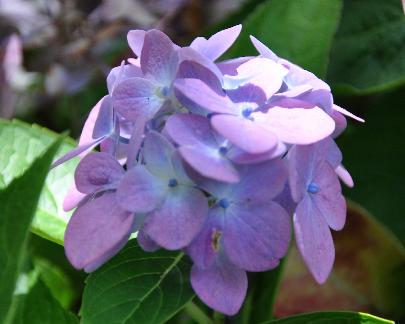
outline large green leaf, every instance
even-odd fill
[[[189,271],[190,265],[181,252],[172,252],[160,250],[152,254],[145,252],[136,244],[135,240],[131,240],[125,248],[109,262],[100,269],[88,277],[83,297],[83,302],[81,312],[83,324],[114,323],[127,323],[154,324],[163,323],[181,309],[194,296],[189,281]]]
[[[404,58],[405,48],[405,18],[400,0],[345,0],[342,20],[334,42],[331,54],[331,62],[328,73],[328,77],[331,82],[353,92],[371,92],[385,89],[394,86],[405,83],[405,62]]]
[[[399,321],[405,319],[405,311],[403,304],[405,297],[405,249],[391,232],[390,232],[358,205],[349,204],[346,227],[342,230],[333,233],[336,251],[336,257],[333,271],[325,284],[321,285],[317,284],[307,270],[295,246],[289,254],[275,307],[276,316],[281,317],[312,311],[336,310],[366,311],[381,316],[395,319]]]
[[[44,154],[38,157],[24,173],[20,177],[16,178],[4,189],[0,191],[0,298],[0,323],[5,322],[5,318],[9,311],[21,264],[24,256],[27,239],[31,222],[34,216],[49,167],[55,154],[61,143],[61,139],[57,139],[52,145],[48,146]],[[1,159],[6,159],[2,154]],[[3,132],[0,137],[4,136]]]
[[[269,0],[256,7],[243,23],[243,31],[241,36],[231,50],[227,57],[232,57],[257,54],[250,43],[249,35],[253,35],[267,45],[277,54],[311,71],[321,77],[325,75],[333,36],[337,28],[340,17],[341,9],[341,0]]]
[[[36,158],[44,152],[51,142],[55,140],[58,135],[44,128],[34,125],[28,125],[19,121],[10,121],[0,120],[0,188],[4,188],[15,178],[22,174]],[[73,179],[73,174],[77,161],[73,160],[66,163],[49,172],[40,200],[34,221],[32,225],[32,230],[37,234],[61,244],[63,243],[63,236],[70,214],[63,211],[62,206],[63,199]],[[74,147],[74,141],[67,139],[62,144],[57,156],[62,155]]]
[[[315,313],[302,314],[295,316],[267,322],[269,324],[309,324],[307,323],[316,324],[392,324],[395,322],[388,320],[382,319],[369,314],[352,312],[319,312]]]
[[[30,288],[27,294],[18,296],[19,299],[16,314],[12,324],[74,324],[79,323],[78,319],[72,314],[63,309],[61,306],[53,296],[44,283],[38,278],[34,286]]]

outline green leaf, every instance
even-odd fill
[[[4,188],[14,179],[23,173],[36,158],[45,152],[50,143],[56,139],[58,135],[46,129],[36,125],[30,125],[17,121],[10,121],[0,120],[0,188]],[[77,161],[73,160],[62,165],[49,172],[44,189],[43,189],[35,218],[32,225],[32,230],[37,234],[62,245],[64,233],[70,214],[63,211],[62,206],[63,200],[66,193],[73,180],[73,176]],[[73,140],[65,139],[57,155],[57,157],[72,149],[75,145]]]
[[[277,293],[281,276],[285,263],[285,259],[283,259],[278,267],[270,271],[255,273],[249,273],[249,288],[247,296],[241,311],[238,316],[236,323],[244,324],[257,323],[270,320],[273,318],[273,308]]]
[[[335,264],[327,281],[322,285],[317,284],[306,268],[296,248],[291,249],[286,265],[275,307],[275,313],[278,318],[306,312],[329,310],[343,310],[372,312],[377,315],[394,319],[400,321],[405,318],[405,311],[403,304],[405,297],[405,250],[396,237],[376,220],[365,210],[350,202],[348,206],[347,222],[343,230],[333,233],[336,252]]]
[[[363,313],[349,312],[318,312],[316,313],[312,313],[304,314],[267,322],[269,324],[305,324],[309,323],[314,324],[392,324],[395,322],[388,320],[383,319],[375,316]]]
[[[337,28],[340,17],[341,7],[341,0],[269,0],[256,7],[243,23],[243,31],[241,36],[231,50],[227,57],[233,57],[257,54],[250,43],[249,35],[253,35],[265,44],[278,55],[291,61],[311,71],[320,77],[324,76],[326,72],[331,44],[333,36]]]
[[[364,93],[379,91],[405,83],[405,62],[403,54],[405,50],[405,18],[400,0],[345,0],[342,20],[334,42],[331,54],[331,62],[328,73],[328,78],[333,85],[338,85],[341,90],[347,90],[351,92]]]
[[[54,298],[44,283],[39,278],[35,284],[26,295],[19,296],[18,308],[13,323],[14,324],[74,324],[79,323],[78,319],[72,314],[64,310],[58,302]]]
[[[189,274],[190,264],[181,252],[172,252],[160,250],[152,254],[145,252],[136,244],[135,240],[131,240],[123,250],[109,262],[100,269],[88,277],[83,297],[83,302],[81,312],[83,324],[114,323],[154,324],[163,323],[171,317],[194,297],[189,281]]]
[[[13,293],[16,286],[19,271],[24,255],[26,246],[26,242],[31,222],[34,216],[42,189],[51,163],[54,156],[61,143],[61,138],[51,144],[42,156],[38,157],[22,175],[11,182],[8,187],[0,191],[0,284],[0,323],[3,323],[11,305]],[[2,153],[1,157],[3,161],[7,158]],[[0,136],[3,140],[4,132]]]

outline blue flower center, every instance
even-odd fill
[[[162,87],[161,90],[161,94],[163,97],[167,97],[169,94],[169,87],[165,86],[166,87]]]
[[[245,108],[242,112],[242,116],[246,118],[249,118],[251,115],[253,111],[253,109],[251,108]]]
[[[230,203],[228,199],[224,198],[218,201],[218,205],[225,209],[229,207],[230,205]]]
[[[219,153],[222,155],[226,155],[228,151],[228,148],[224,146],[221,146],[219,149]]]
[[[312,194],[315,194],[319,192],[320,191],[320,187],[315,183],[310,183],[307,188],[307,191]]]
[[[168,185],[170,187],[176,187],[178,185],[178,181],[175,179],[173,178],[169,180]]]

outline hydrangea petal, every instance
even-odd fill
[[[109,154],[101,152],[91,153],[81,160],[76,169],[75,174],[75,181],[77,189],[84,194],[90,194],[102,188],[112,188],[118,184],[124,174],[124,170],[120,164]]]
[[[132,213],[129,213],[121,209],[117,204],[115,194],[110,192],[105,194],[100,197],[90,201],[78,208],[73,214],[66,229],[64,242],[66,255],[72,265],[77,269],[86,269],[86,271],[93,271],[98,266],[106,261],[122,247],[122,242],[126,242],[130,234],[134,218]]]
[[[233,147],[229,150],[227,155],[232,162],[243,165],[246,164],[252,164],[259,163],[279,157],[283,155],[287,151],[287,147],[283,142],[278,142],[276,146],[271,150],[263,153],[257,154],[250,154],[236,147]]]
[[[341,230],[344,226],[346,218],[346,202],[341,193],[341,187],[335,170],[327,163],[324,163],[316,169],[316,175],[313,180],[320,188],[319,192],[313,195],[313,201],[316,206],[330,227],[335,230]]]
[[[257,114],[261,126],[276,134],[279,139],[284,142],[290,144],[298,144],[305,145],[317,142],[332,134],[335,128],[335,124],[332,118],[325,113],[322,109],[317,107],[308,109],[298,108],[287,108],[275,107],[268,110],[268,112],[264,114]]]
[[[239,311],[245,298],[248,284],[246,272],[238,268],[227,262],[224,262],[220,264],[215,263],[211,268],[203,270],[194,265],[191,271],[191,283],[194,290],[201,300],[210,307],[229,316],[234,315]]]
[[[86,197],[86,195],[78,191],[76,186],[74,182],[73,182],[69,188],[69,189],[63,201],[63,210],[66,212],[71,210],[77,207],[80,202]]]
[[[174,250],[182,248],[188,245],[200,230],[208,213],[208,205],[207,200],[203,193],[197,189],[181,186],[180,185],[170,189],[162,205],[157,209],[150,213],[145,222],[144,229],[148,236],[160,246],[170,250]]]
[[[252,120],[239,116],[227,115],[224,114],[220,115],[214,115],[211,119],[211,123],[214,129],[236,146],[245,151],[252,154],[257,154],[266,152],[272,150],[277,144],[278,140],[272,131],[259,126]]]
[[[192,101],[193,103],[210,111],[220,113],[227,113],[232,114],[237,112],[232,102],[225,95],[221,96],[200,80],[196,79],[180,79],[175,81],[174,85],[175,89],[179,92],[185,97]]]
[[[117,81],[121,81],[129,78],[136,77],[142,77],[143,75],[142,71],[141,71],[140,67],[136,66],[132,64],[126,64],[126,65],[115,67],[111,70],[107,77],[107,86],[109,94],[112,95],[116,85]]]
[[[253,36],[250,36],[250,39],[252,43],[261,56],[265,57],[266,58],[272,59],[272,60],[277,62],[279,60],[278,56],[265,45],[263,43]]]
[[[279,264],[279,260],[287,253],[290,239],[290,223],[289,216],[285,210],[279,205],[269,200],[267,203],[259,204],[255,203],[251,204],[235,204],[227,209],[225,219],[225,229],[223,233],[224,248],[231,262],[240,268],[249,271],[265,271],[274,268]]]
[[[150,75],[157,82],[164,85],[170,85],[175,76],[178,63],[178,56],[176,51],[174,45],[167,35],[156,29],[146,32],[144,39],[141,55],[141,69],[145,75]]]
[[[229,49],[229,48],[235,41],[239,35],[242,29],[242,25],[238,25],[225,29],[211,36],[208,40],[202,37],[198,37],[191,43],[190,47],[194,49],[200,53],[204,55],[211,60],[214,61],[218,58]]]
[[[147,235],[143,229],[142,229],[138,231],[137,237],[137,241],[138,243],[144,251],[151,252],[157,251],[160,247]]]
[[[364,123],[365,121],[365,120],[357,116],[343,108],[334,104],[333,107],[333,109],[341,113],[342,114],[352,118],[360,122]]]
[[[334,263],[335,253],[331,232],[324,218],[313,204],[310,197],[306,196],[298,205],[293,218],[296,242],[299,250],[309,270],[317,282],[321,284],[325,282],[331,271]]]
[[[122,81],[117,86],[114,92],[113,99],[114,107],[119,114],[131,121],[136,121],[140,116],[144,116],[150,119],[158,112],[163,105],[165,98],[157,96],[158,88],[158,84],[152,81],[142,78],[134,77]]]
[[[100,107],[98,115],[94,125],[92,136],[93,139],[97,139],[108,135],[112,133],[114,128],[114,115],[111,97],[107,96],[103,101]]]
[[[142,50],[144,42],[145,34],[147,33],[143,30],[130,30],[127,35],[128,46],[129,45],[131,49],[137,57],[140,57]]]
[[[354,187],[354,182],[349,172],[345,169],[343,165],[339,165],[335,170],[335,171],[343,183],[350,188]]]
[[[158,178],[153,175],[143,166],[139,165],[126,172],[119,185],[117,191],[117,197],[121,207],[126,210],[138,213],[146,213],[151,211],[158,207],[164,201],[168,187],[166,183],[163,182]]]

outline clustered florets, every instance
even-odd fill
[[[209,306],[226,314],[236,314],[245,298],[247,287],[246,271],[265,271],[276,267],[285,255],[290,242],[292,217],[297,245],[310,271],[318,283],[324,282],[330,273],[334,260],[334,248],[330,229],[341,230],[345,223],[346,207],[338,177],[349,186],[353,185],[351,177],[341,164],[342,156],[334,140],[346,127],[345,115],[359,119],[333,103],[330,87],[311,73],[277,56],[255,38],[250,39],[260,54],[255,57],[243,57],[219,62],[215,62],[232,44],[240,33],[241,25],[220,32],[208,39],[197,37],[189,47],[178,47],[163,33],[157,30],[128,32],[128,42],[136,57],[113,69],[107,78],[108,92],[92,110],[85,124],[78,147],[57,161],[57,165],[77,155],[83,157],[75,172],[75,183],[65,200],[65,210],[77,207],[70,220],[65,235],[66,255],[74,267],[91,272],[108,260],[124,246],[131,234],[136,231],[139,244],[145,251],[153,251],[159,248],[184,250],[194,262],[191,273],[191,283],[198,296]],[[91,152],[98,145],[101,152]]]

